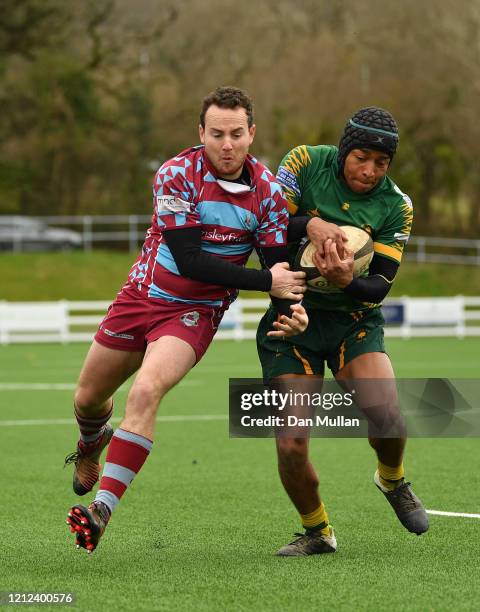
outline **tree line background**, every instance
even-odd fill
[[[347,118],[361,106],[375,105],[390,109],[400,126],[400,146],[390,174],[415,203],[415,233],[479,237],[480,214],[477,202],[480,192],[480,0],[343,0],[91,0],[0,0],[0,214],[56,215],[150,213],[151,180],[158,165],[182,149],[197,143],[198,116],[202,98],[219,84],[245,87],[255,100],[257,136],[251,151],[275,170],[280,158],[296,144],[336,144]]]

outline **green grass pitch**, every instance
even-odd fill
[[[311,455],[321,477],[321,490],[340,545],[336,554],[303,558],[278,558],[272,554],[299,530],[298,519],[278,480],[272,439],[229,439],[227,419],[228,377],[257,377],[260,372],[253,342],[215,342],[204,359],[164,401],[160,415],[217,415],[216,420],[158,422],[155,445],[148,462],[121,502],[98,549],[91,555],[76,550],[65,520],[66,510],[79,499],[71,492],[71,468],[62,470],[64,456],[74,449],[78,431],[73,424],[19,425],[17,421],[71,419],[72,390],[9,389],[7,385],[27,383],[75,383],[87,345],[21,345],[0,347],[0,591],[74,592],[77,610],[309,610],[423,610],[477,610],[480,599],[479,519],[430,516],[431,530],[421,538],[405,531],[373,484],[374,456],[365,440],[312,440]],[[417,439],[409,441],[405,463],[408,477],[429,509],[478,514],[480,506],[478,439]],[[477,377],[480,339],[424,339],[420,340],[389,340],[388,345],[398,377]],[[121,389],[116,398],[116,417],[121,417],[127,388]]]

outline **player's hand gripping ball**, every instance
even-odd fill
[[[308,290],[321,293],[337,293],[342,290],[333,285],[326,279],[321,274],[313,262],[313,256],[315,252],[315,247],[308,239],[300,248],[296,256],[294,266],[294,270],[301,270],[305,272],[307,282]],[[344,230],[348,237],[348,241],[343,245],[348,249],[352,250],[354,254],[354,262],[353,277],[362,276],[367,270],[373,257],[374,251],[372,238],[367,232],[360,228],[352,226],[340,226]]]

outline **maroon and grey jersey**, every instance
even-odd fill
[[[241,266],[245,264],[254,247],[285,246],[288,219],[287,206],[281,187],[270,171],[249,154],[245,162],[250,176],[250,187],[218,178],[211,163],[205,153],[204,147],[200,145],[186,150],[162,165],[156,174],[153,189],[153,208],[152,224],[149,229],[141,252],[130,272],[128,284],[133,286],[145,296],[174,302],[201,303],[219,307],[235,299],[238,290],[193,280],[181,275],[163,236],[163,231],[175,228],[202,226],[202,250]]]

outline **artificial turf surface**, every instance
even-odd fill
[[[213,415],[211,420],[160,421],[152,454],[116,511],[97,550],[91,555],[75,550],[65,519],[67,509],[78,500],[71,490],[71,468],[62,470],[63,457],[74,449],[78,433],[73,421],[65,424],[8,425],[6,421],[70,419],[72,390],[7,389],[6,384],[35,383],[75,383],[87,345],[22,345],[0,347],[0,527],[0,591],[73,592],[76,597],[75,609],[164,610],[477,610],[480,598],[479,519],[430,516],[431,530],[420,538],[404,530],[372,482],[375,460],[366,440],[313,439],[310,453],[321,477],[321,490],[340,545],[336,554],[292,559],[274,557],[273,551],[290,540],[300,525],[277,477],[273,439],[231,439],[228,435],[228,377],[256,377],[260,374],[253,342],[215,342],[204,359],[163,402],[160,415]],[[405,467],[416,491],[430,509],[474,513],[480,510],[478,439],[411,439],[408,444]],[[477,377],[480,340],[426,339],[405,341],[389,339],[388,344],[398,377]],[[116,417],[121,416],[127,388],[117,394]]]

